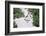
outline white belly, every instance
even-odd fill
[[[20,19],[15,19],[16,25],[17,23],[18,28],[24,28],[29,27],[33,27],[33,25],[31,19],[28,23],[23,19],[25,18],[18,18]]]

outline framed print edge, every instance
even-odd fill
[[[11,1],[5,1],[5,35],[12,35],[25,34],[31,34],[40,33],[44,33],[45,31],[45,3],[41,3],[29,2],[23,2]],[[10,18],[10,9],[9,5],[11,4],[18,4],[31,5],[42,5],[42,8],[43,12],[42,10],[43,16],[42,14],[43,21],[41,22],[43,22],[42,24],[43,28],[42,26],[42,31],[30,31],[18,32],[10,32],[10,20],[9,22]]]
[[[9,33],[9,16],[8,13],[9,15],[8,9],[9,5],[8,7],[8,3],[9,2],[5,1],[5,35],[8,35]],[[6,8],[7,8],[7,9],[6,10]]]

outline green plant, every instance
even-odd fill
[[[33,15],[33,25],[39,27],[39,9],[32,9]]]
[[[14,16],[14,19],[16,17],[17,18],[24,17],[24,13],[22,12],[20,8],[14,8],[14,14],[13,12]]]

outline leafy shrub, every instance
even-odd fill
[[[32,12],[33,18],[32,16],[33,20],[33,25],[39,27],[39,9],[33,9],[35,8],[31,9],[33,8],[30,9],[29,7],[28,11]]]
[[[16,18],[24,17],[24,13],[22,12],[20,8],[14,8],[14,14],[13,12],[14,16],[14,20],[16,16]]]
[[[33,11],[33,25],[39,27],[39,9],[33,9],[32,13]]]

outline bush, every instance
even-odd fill
[[[33,18],[32,16],[33,20],[33,25],[39,27],[39,9],[30,9],[29,7],[28,11],[32,12]]]
[[[32,13],[33,11],[33,25],[39,27],[39,9],[33,9]]]
[[[14,20],[16,16],[16,18],[24,17],[24,13],[22,12],[20,8],[14,8],[14,14],[13,12],[14,16]]]

